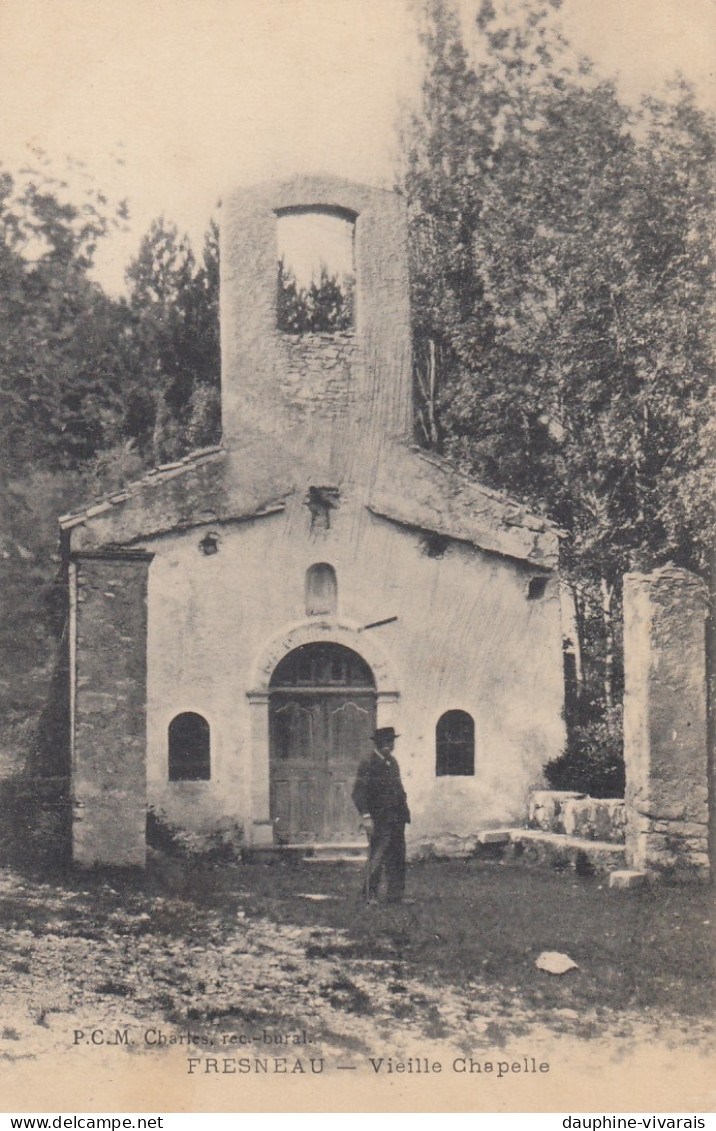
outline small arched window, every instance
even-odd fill
[[[170,781],[201,781],[210,779],[210,729],[207,720],[196,712],[183,712],[175,717],[171,722],[168,729],[168,764]]]
[[[475,735],[473,718],[464,710],[451,710],[441,715],[436,727],[436,776],[474,776]]]
[[[337,581],[335,569],[329,563],[317,563],[308,568],[306,575],[305,595],[306,603],[306,615],[336,614],[337,608]]]

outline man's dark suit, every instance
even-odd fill
[[[406,851],[405,840],[405,825],[410,822],[410,814],[397,760],[392,754],[375,749],[371,755],[360,763],[352,795],[353,801],[362,816],[369,815],[373,822],[370,843],[365,896],[376,896],[382,873],[385,873],[387,888],[386,898],[391,903],[402,899],[405,886]]]

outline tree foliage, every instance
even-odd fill
[[[620,574],[634,555],[699,564],[708,516],[701,508],[695,523],[679,503],[685,483],[705,466],[698,440],[710,415],[713,372],[709,347],[714,187],[714,127],[683,84],[669,100],[647,99],[636,112],[622,105],[612,84],[590,80],[553,27],[549,12],[559,4],[524,3],[520,25],[512,26],[489,0],[480,5],[476,20],[485,42],[485,62],[470,62],[456,17],[442,0],[430,0],[425,38],[428,62],[423,111],[413,125],[407,185],[412,214],[415,334],[436,344],[440,367],[438,398],[441,446],[482,478],[547,508],[571,535],[567,560],[595,577]]]
[[[208,229],[200,263],[174,226],[160,220],[153,223],[128,271],[129,297],[118,299],[108,296],[92,276],[97,243],[127,216],[124,204],[112,209],[103,193],[93,189],[81,205],[66,202],[63,182],[47,174],[19,179],[0,173],[0,392],[3,407],[0,425],[5,471],[31,466],[52,469],[75,468],[107,450],[133,445],[147,464],[217,440],[220,426],[219,392],[218,229],[214,221]]]
[[[469,53],[457,14],[446,0],[427,0],[423,33],[426,61],[423,103],[408,133],[406,187],[411,217],[412,281],[420,428],[425,442],[440,448],[469,472],[543,510],[567,532],[562,559],[577,594],[598,612],[603,700],[609,707],[619,660],[614,625],[621,576],[628,567],[672,560],[703,570],[714,531],[708,484],[713,482],[714,370],[709,342],[713,329],[714,124],[684,82],[634,108],[623,105],[613,84],[596,80],[587,61],[576,59],[558,29],[559,2],[483,0],[475,11],[476,51]]]
[[[153,222],[127,272],[135,372],[141,375],[141,383],[135,383],[127,410],[126,431],[150,451],[157,461],[218,440],[220,431],[219,256],[217,223],[212,221],[205,237],[201,263],[197,265],[189,240],[180,236],[176,227],[162,218]]]
[[[97,242],[122,218],[123,209],[111,210],[102,194],[92,191],[79,206],[63,200],[62,183],[46,175],[18,182],[7,173],[0,173],[0,395],[3,407],[0,428],[6,469],[31,462],[39,466],[72,467],[115,438],[122,393],[122,311],[90,277]]]
[[[290,267],[281,259],[278,266],[277,322],[279,330],[292,334],[315,333],[330,333],[351,328],[353,323],[354,282],[351,276],[332,273],[323,265],[318,280],[314,279],[306,286],[300,285]]]
[[[576,725],[571,729],[566,750],[545,766],[545,777],[554,790],[578,790],[586,792],[595,798],[614,798],[623,796],[625,785],[625,770],[622,752],[622,707],[615,707],[606,710],[602,716],[584,725]]]
[[[0,555],[3,634],[0,644],[0,665],[8,676],[0,682],[0,715],[16,736],[18,724],[30,743],[36,728],[24,726],[28,716],[36,718],[45,699],[64,618],[53,582],[58,566],[57,516],[81,502],[138,477],[148,465],[219,439],[218,229],[211,224],[199,263],[173,227],[162,221],[152,225],[129,272],[130,296],[118,299],[107,295],[93,277],[94,255],[99,242],[126,219],[126,205],[113,206],[92,184],[71,203],[65,183],[42,167],[16,176],[0,170]],[[0,774],[4,746],[0,734]]]

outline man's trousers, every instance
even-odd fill
[[[376,822],[370,839],[368,864],[366,869],[365,894],[366,898],[376,897],[383,874],[386,881],[386,901],[397,902],[402,899],[405,888],[406,858],[405,827],[404,822]]]

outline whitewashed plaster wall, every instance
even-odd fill
[[[452,541],[441,558],[427,556],[421,534],[367,512],[357,491],[344,493],[328,530],[314,531],[301,492],[279,513],[246,522],[221,525],[219,553],[206,557],[200,551],[201,529],[147,541],[155,555],[149,573],[148,684],[148,799],[173,821],[197,831],[209,830],[227,816],[241,821],[250,835],[251,822],[269,815],[255,812],[256,759],[248,694],[269,677],[258,670],[263,658],[283,655],[292,629],[308,622],[323,639],[337,639],[372,660],[382,658],[383,683],[395,680],[398,701],[379,704],[379,722],[393,722],[401,735],[397,748],[413,814],[408,840],[415,846],[448,832],[462,837],[504,822],[523,822],[528,791],[540,783],[543,764],[559,753],[563,741],[560,606],[556,576],[551,576],[544,597],[528,601],[528,581],[534,573],[525,565]],[[198,711],[211,723],[212,774],[209,782],[168,782],[167,726],[182,711]],[[444,710],[467,710],[476,721],[475,777],[435,777],[435,724]],[[326,617],[305,617],[305,572],[314,562],[329,562],[337,572],[339,634]],[[356,628],[396,615],[396,622],[361,633]]]

